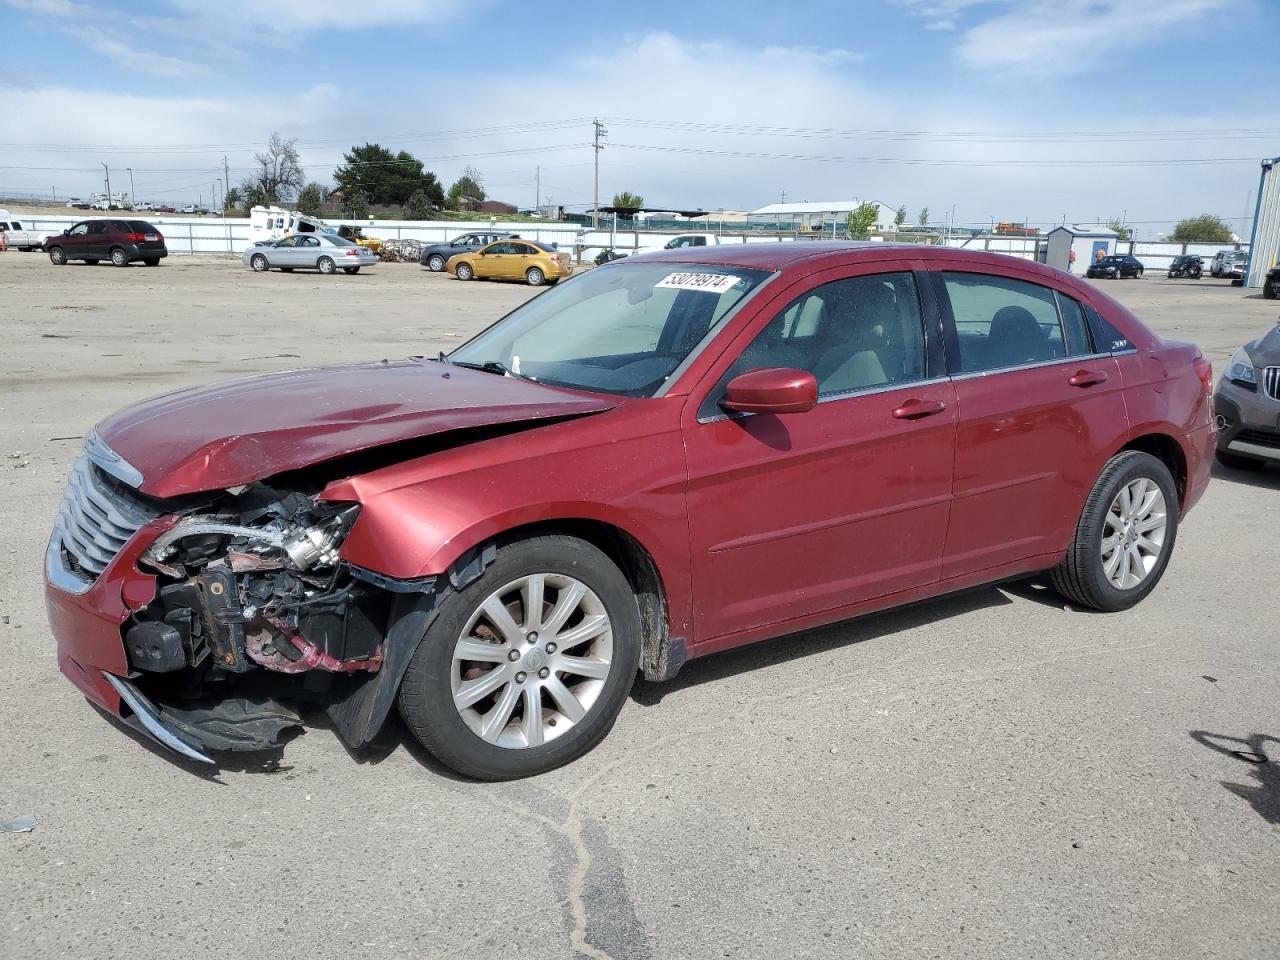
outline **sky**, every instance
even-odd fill
[[[776,201],[871,199],[908,210],[909,223],[927,206],[931,223],[1090,223],[1121,216],[1147,239],[1185,216],[1214,213],[1248,236],[1261,158],[1280,156],[1280,71],[1275,70],[1274,39],[1280,32],[1280,0],[839,0],[553,4],[488,0],[142,0],[120,5],[78,0],[0,0],[0,194],[86,195],[103,189],[103,162],[111,170],[113,192],[126,188],[131,168],[135,200],[208,203],[226,156],[232,182],[239,182],[272,132],[296,141],[308,178],[328,183],[345,150],[368,141],[412,152],[447,185],[468,165],[481,171],[490,196],[524,207],[534,204],[540,167],[541,200],[584,212],[593,199],[592,120],[606,127],[600,170],[602,204],[623,189],[642,195],[649,206],[677,209],[753,209]]]

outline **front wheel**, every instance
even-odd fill
[[[408,667],[399,694],[400,710],[409,728],[434,756],[462,774],[484,780],[514,779],[546,772],[580,757],[608,734],[632,686],[639,661],[640,623],[635,596],[626,578],[608,556],[591,544],[566,536],[542,536],[503,545],[486,571],[462,590],[447,595]]]
[[[261,254],[255,254],[250,261],[250,266],[254,272],[265,272],[270,268],[266,257]]]
[[[1202,275],[1202,271],[1198,268],[1193,268],[1189,275],[1193,279],[1199,279]]]
[[[432,254],[426,262],[426,266],[433,272],[443,272],[445,268],[446,262],[444,257],[438,254]]]
[[[1053,585],[1066,598],[1083,607],[1106,611],[1120,611],[1134,606],[1155,588],[1166,568],[1176,538],[1179,504],[1173,477],[1163,461],[1139,451],[1123,451],[1108,461],[1087,500],[1066,556],[1052,574]]]
[[[529,286],[537,287],[542,285],[545,280],[545,276],[542,270],[536,267],[532,267],[526,273],[526,281]]]
[[[115,248],[110,253],[110,259],[112,264],[117,267],[124,267],[128,266],[128,256],[125,250],[121,248]]]
[[[325,256],[318,259],[317,264],[317,268],[321,274],[329,275],[334,273],[336,269],[336,265],[332,258]]]
[[[1280,299],[1280,277],[1275,277],[1264,283],[1263,292],[1263,297],[1269,299]]]
[[[55,265],[64,265],[68,262],[63,248],[55,246],[49,249],[48,253],[50,261]]]
[[[457,279],[466,281],[474,278],[474,269],[468,264],[464,262],[456,266],[455,274]]]
[[[356,266],[354,267],[344,267],[343,269],[344,273],[351,275],[359,273],[360,267]]]

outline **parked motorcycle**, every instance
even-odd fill
[[[616,252],[611,248],[604,248],[594,259],[595,265],[600,266],[612,261],[625,258],[626,254]]]
[[[1168,272],[1168,278],[1183,278],[1198,279],[1202,276],[1203,268],[1203,262],[1199,256],[1189,255],[1183,255],[1175,258],[1170,265]]]

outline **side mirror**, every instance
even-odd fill
[[[768,414],[804,413],[816,407],[818,394],[816,380],[812,373],[796,369],[775,367],[759,369],[740,374],[729,382],[724,399],[720,403],[721,407],[729,411]]]

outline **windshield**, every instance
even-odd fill
[[[600,392],[639,397],[651,397],[707,336],[719,329],[731,311],[770,275],[765,271],[700,264],[638,263],[597,267],[534,298],[448,356],[453,363],[498,364],[516,374],[542,382]]]

